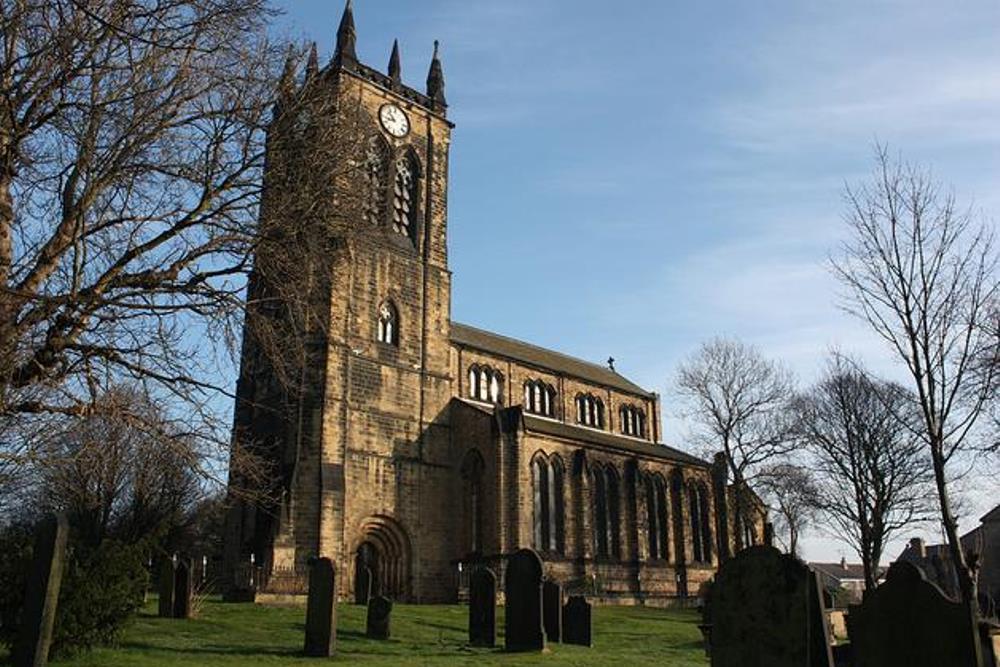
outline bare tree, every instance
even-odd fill
[[[198,450],[198,442],[183,431],[152,403],[126,386],[118,386],[101,395],[96,410],[85,418],[61,417],[49,423],[44,442],[35,447],[40,454],[31,465],[21,469],[32,488],[31,507],[67,512],[75,529],[84,540],[95,545],[112,536],[132,543],[151,536],[170,537],[167,533],[181,525],[192,507],[204,496],[206,487],[197,472],[203,455]]]
[[[798,543],[804,531],[814,519],[817,513],[819,491],[811,471],[802,465],[789,462],[779,462],[764,469],[758,476],[757,485],[774,513],[776,535],[787,536],[787,540],[780,537],[789,553],[798,556]]]
[[[166,2],[94,0],[1,0],[0,7],[0,412],[4,414],[88,414],[108,376],[159,385],[163,395],[187,401],[189,411],[207,409],[207,395],[220,388],[205,342],[224,340],[227,328],[240,314],[242,289],[254,240],[264,154],[264,132],[277,81],[272,50],[261,34],[268,13],[262,0],[173,0]]]
[[[920,440],[915,434],[919,416],[914,396],[899,385],[873,379],[856,366],[835,355],[825,376],[813,387],[795,400],[796,432],[801,441],[816,482],[815,506],[827,520],[830,532],[852,546],[863,564],[866,590],[876,587],[879,566],[886,544],[898,531],[933,516],[931,465]]]
[[[699,351],[680,366],[676,380],[679,395],[687,404],[689,413],[698,426],[697,435],[707,447],[724,451],[735,488],[734,531],[738,548],[743,546],[743,528],[749,507],[748,486],[762,465],[790,451],[792,446],[788,430],[787,405],[793,393],[793,380],[790,372],[780,365],[764,358],[756,348],[735,340],[716,339],[702,345]]]
[[[996,371],[977,372],[976,357],[997,344],[985,323],[998,296],[997,257],[992,229],[969,211],[958,210],[953,195],[944,191],[923,169],[892,160],[881,145],[876,152],[876,167],[872,181],[846,193],[848,207],[846,218],[851,234],[833,261],[833,270],[846,290],[845,307],[870,325],[904,365],[912,381],[922,424],[917,432],[928,451],[932,463],[942,525],[956,571],[962,598],[973,616],[977,614],[975,573],[962,548],[948,484],[950,462],[974,442],[973,431],[995,387]]]

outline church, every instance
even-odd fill
[[[261,245],[251,277],[233,429],[233,453],[253,455],[267,464],[268,475],[248,476],[231,468],[225,558],[234,586],[249,584],[258,594],[298,592],[310,557],[329,557],[336,566],[339,597],[350,600],[374,591],[404,602],[454,602],[462,596],[469,568],[482,563],[503,570],[503,555],[530,546],[543,558],[546,575],[603,603],[667,604],[697,594],[725,557],[762,538],[765,517],[760,507],[737,529],[724,458],[710,463],[662,443],[661,398],[615,371],[612,364],[596,364],[452,320],[447,236],[450,121],[437,45],[423,92],[403,84],[398,48],[394,46],[386,74],[357,60],[354,16],[349,1],[338,28],[334,58],[321,69],[314,50],[301,74],[290,57],[271,124],[260,226],[272,238],[310,238],[294,269],[314,263],[319,269],[276,272],[273,246]],[[289,339],[303,340],[301,354],[278,370],[272,351],[297,347],[258,324],[278,321]],[[310,316],[296,317],[291,295],[304,295]]]

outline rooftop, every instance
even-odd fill
[[[512,338],[453,321],[451,325],[451,340],[455,344],[514,359],[527,364],[578,378],[648,398],[653,398],[654,394],[648,391],[609,368]]]

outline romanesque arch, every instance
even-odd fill
[[[401,524],[391,517],[384,515],[373,515],[362,522],[360,536],[353,550],[354,556],[353,580],[352,586],[356,585],[364,568],[369,568],[371,575],[371,589],[373,594],[385,595],[398,600],[408,599],[411,588],[412,547],[409,537]]]

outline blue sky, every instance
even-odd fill
[[[741,337],[794,368],[804,384],[815,378],[831,345],[859,355],[873,368],[890,377],[902,377],[883,346],[836,306],[837,288],[824,262],[843,234],[843,187],[868,175],[875,139],[924,164],[992,221],[1000,210],[1000,6],[995,0],[940,2],[849,0],[831,2],[599,2],[592,0],[355,0],[359,57],[372,66],[385,67],[394,37],[401,41],[404,80],[422,88],[434,38],[441,41],[450,117],[457,125],[453,136],[449,221],[454,319],[597,361],[615,356],[618,370],[663,395],[667,439],[683,447],[686,426],[676,411],[670,387],[675,365],[703,341],[719,334]],[[342,4],[314,0],[277,3],[285,12],[274,28],[283,37],[316,40],[324,61],[331,53]],[[805,544],[807,558],[838,558],[845,548],[815,535]]]

